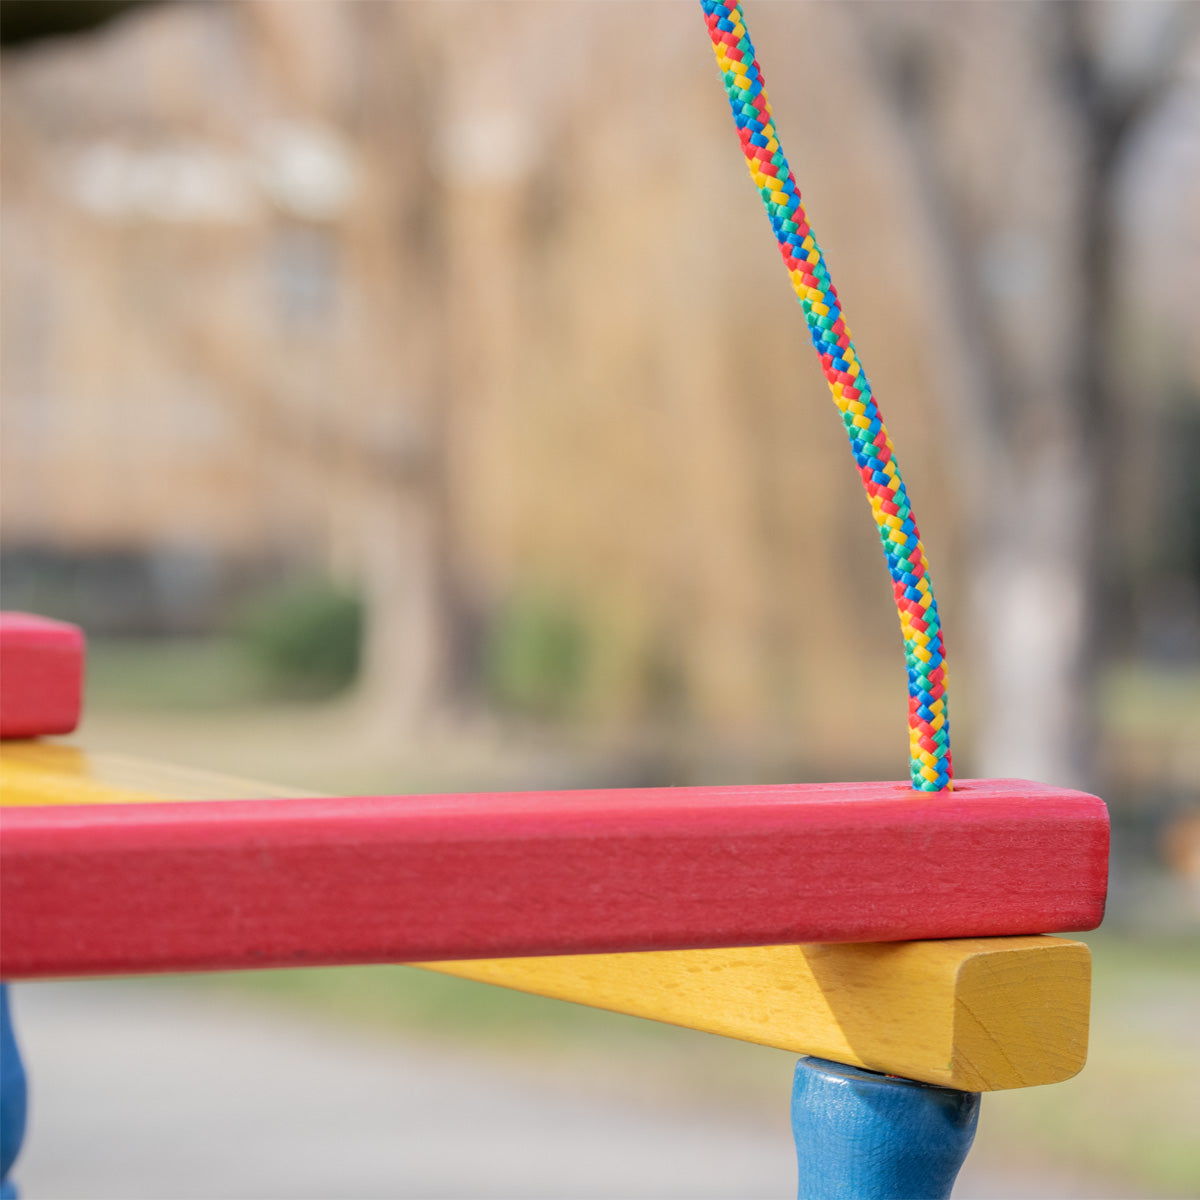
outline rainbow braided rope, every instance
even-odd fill
[[[924,791],[949,790],[953,779],[947,705],[944,643],[938,609],[929,578],[926,556],[891,441],[855,349],[821,250],[807,221],[800,194],[778,140],[762,75],[740,6],[735,0],[700,0],[751,176],[762,198],[837,407],[841,413],[884,548],[904,637],[908,672],[911,776],[913,788]]]

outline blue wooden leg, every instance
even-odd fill
[[[804,1058],[797,1063],[792,1100],[792,1119],[799,1169],[798,1200],[943,1200],[950,1197],[954,1181],[975,1137],[980,1095],[880,1074],[816,1058]]]
[[[0,984],[0,1200],[15,1200],[17,1194],[15,1186],[8,1178],[10,1169],[20,1149],[25,1132],[27,1103],[27,1086],[25,1073],[12,1028],[7,984]]]

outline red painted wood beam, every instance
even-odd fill
[[[76,626],[24,613],[0,612],[0,738],[9,739],[68,733],[75,729],[79,719],[82,695],[85,640],[82,631]]]
[[[1083,793],[1016,781],[964,781],[951,794],[918,794],[902,783],[706,788],[47,807],[3,809],[0,842],[0,972],[9,978],[625,951],[823,941],[876,941],[1038,933],[1094,928],[1102,919],[1107,878],[1108,818],[1103,801]]]

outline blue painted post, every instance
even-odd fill
[[[27,1107],[27,1083],[24,1069],[13,1032],[9,1005],[8,986],[0,983],[0,1200],[16,1200],[17,1194],[15,1186],[8,1178],[10,1169],[18,1154],[24,1137]]]
[[[799,1170],[798,1200],[946,1200],[973,1141],[978,1118],[980,1095],[876,1073],[817,1058],[802,1058],[797,1065],[792,1098],[792,1120]]]

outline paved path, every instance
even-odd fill
[[[794,1166],[786,1118],[786,1081],[779,1119],[770,1129],[714,1111],[680,1111],[618,1102],[547,1078],[521,1077],[496,1062],[396,1037],[383,1037],[250,1004],[235,996],[141,987],[137,983],[23,984],[13,989],[17,1030],[33,1077],[31,1132],[16,1172],[24,1200],[124,1200],[420,1197],[785,1197],[795,1194]],[[1080,1196],[1058,1181],[965,1173],[956,1197]]]

